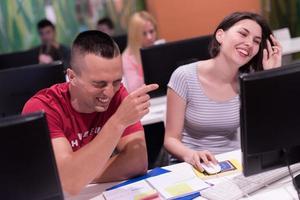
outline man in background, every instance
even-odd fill
[[[100,19],[99,19],[97,23],[97,30],[101,31],[111,36],[115,35],[114,34],[114,25],[111,19],[107,17],[105,17]]]
[[[38,32],[40,39],[41,43],[42,44],[33,49],[37,51],[38,59],[38,63],[45,64],[50,63],[56,60],[61,60],[66,68],[69,66],[70,50],[69,48],[57,42],[56,37],[56,29],[53,23],[47,19],[43,19],[38,22],[37,27]]]

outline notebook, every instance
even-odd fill
[[[153,188],[157,190],[160,195],[165,199],[176,199],[187,196],[187,195],[196,194],[200,191],[207,188],[212,186],[200,179],[194,172],[191,166],[187,164],[187,168],[183,168],[179,173],[179,171],[163,174],[159,176],[148,178],[147,181]]]
[[[205,182],[198,177],[197,176],[190,165],[186,164],[180,166],[180,170],[171,172],[167,170],[160,168],[156,168],[145,175],[141,177],[134,178],[117,185],[109,189],[102,194],[108,200],[125,199],[134,200],[157,199],[161,198],[166,199],[190,199],[195,197],[200,196],[199,191],[211,186]]]

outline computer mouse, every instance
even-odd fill
[[[218,164],[214,164],[211,162],[208,163],[210,164],[200,163],[206,173],[207,172],[209,174],[216,174],[220,172],[221,170],[221,166]]]

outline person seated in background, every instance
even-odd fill
[[[144,85],[129,94],[121,82],[122,78],[122,61],[118,46],[107,34],[96,30],[90,30],[79,34],[74,41],[71,51],[71,68],[66,69],[69,82],[54,85],[40,91],[27,101],[21,113],[28,113],[43,110],[46,114],[50,134],[63,190],[70,194],[78,194],[83,187],[92,182],[107,182],[123,180],[147,172],[147,152],[144,135],[144,131],[139,119],[149,112],[149,97],[148,92],[158,88],[158,84]]]
[[[56,30],[54,24],[50,21],[46,19],[43,19],[38,22],[37,27],[41,43],[42,44],[38,46],[33,49],[37,51],[38,59],[38,63],[43,64],[45,64],[50,63],[56,60],[61,60],[67,68],[69,64],[70,50],[69,48],[57,42],[56,37]]]
[[[200,164],[200,162],[217,164],[214,155],[234,150],[240,148],[237,134],[237,130],[239,126],[239,101],[238,80],[239,72],[251,72],[269,69],[281,66],[282,49],[279,43],[275,38],[265,20],[258,14],[246,12],[236,12],[223,19],[214,32],[210,47],[211,59],[197,62],[182,66],[176,69],[173,73],[168,84],[167,97],[167,105],[166,128],[164,145],[168,152],[172,155],[171,162],[185,161],[201,171],[203,170]]]
[[[139,11],[141,12],[134,13],[131,17],[129,21],[128,30],[127,34],[128,34],[127,46],[125,50],[122,55],[124,76],[123,75],[123,79],[125,86],[129,92],[133,91],[137,88],[144,84],[144,78],[142,65],[141,60],[140,52],[140,48],[147,47],[153,45],[157,39],[157,35],[156,22],[154,18],[148,12],[144,11]]]
[[[99,19],[97,22],[97,24],[96,29],[105,33],[111,36],[115,35],[114,34],[114,25],[111,19],[107,17],[106,17]]]

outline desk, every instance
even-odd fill
[[[163,97],[159,97],[150,99],[150,104],[151,104],[150,108],[150,112],[141,119],[142,124],[144,125],[156,123],[161,121],[165,122],[166,106],[166,96],[161,96]]]
[[[282,55],[286,55],[300,52],[300,37],[294,37],[296,38],[292,38],[287,40],[281,40],[280,43],[282,47]]]
[[[297,199],[296,192],[293,187],[290,177],[285,178],[280,180],[274,183],[267,187],[261,189],[251,195],[251,197],[241,198],[244,199],[262,199],[260,200],[267,199]],[[104,199],[101,194],[105,189],[111,187],[119,182],[115,182],[113,183],[95,184],[91,184],[86,187],[80,194],[74,197],[70,197],[66,196],[66,200],[84,200],[88,199],[97,200],[102,200]],[[216,155],[217,160],[222,160],[235,159],[241,162],[241,154],[240,150],[236,150],[238,151],[234,151],[222,154]],[[224,177],[218,177],[220,178],[205,180],[215,184],[224,181],[224,180],[240,174],[240,172],[235,173]],[[186,163],[181,163],[165,167],[172,171],[180,171],[184,165],[189,165]],[[206,198],[198,197],[197,200],[203,200]]]
[[[288,176],[274,183],[255,192],[246,197],[240,199],[247,200],[264,200],[268,199],[277,200],[291,200],[296,199],[298,198],[295,190],[292,184],[291,180],[292,179]],[[216,158],[219,160],[235,159],[241,162],[241,153],[239,149],[238,151],[234,151],[222,154],[216,155]],[[215,184],[221,182],[240,174],[240,172],[224,177],[220,177],[216,179],[206,180],[208,181]],[[205,200],[205,198],[201,197],[199,197],[194,200]]]

